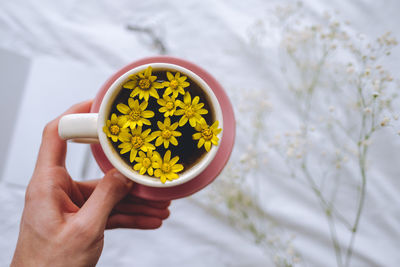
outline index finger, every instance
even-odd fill
[[[42,138],[42,142],[40,147],[37,161],[36,168],[43,166],[65,166],[66,147],[66,141],[60,138],[58,132],[58,123],[61,117],[68,114],[79,113],[88,113],[92,104],[92,100],[87,101],[76,104],[52,121],[47,124],[43,131]]]

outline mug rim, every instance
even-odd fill
[[[214,92],[206,82],[194,72],[184,67],[175,64],[158,62],[144,64],[133,68],[120,75],[108,88],[101,102],[98,114],[97,130],[100,144],[103,150],[105,155],[113,166],[118,169],[121,173],[130,179],[140,184],[153,187],[173,187],[187,182],[199,175],[213,160],[220,146],[213,145],[209,151],[196,164],[192,166],[186,171],[179,175],[179,178],[171,181],[168,180],[163,184],[159,178],[146,175],[142,175],[136,171],[122,159],[120,155],[113,147],[110,140],[103,131],[103,128],[110,112],[111,107],[116,97],[123,88],[122,84],[127,81],[130,75],[144,71],[147,67],[151,66],[153,71],[159,69],[168,70],[180,73],[187,76],[199,85],[199,86],[208,97],[209,104],[213,108],[215,115],[215,119],[219,121],[219,125],[223,126],[223,116],[220,104]],[[220,134],[220,141],[223,137],[223,128]]]

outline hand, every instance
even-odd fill
[[[134,197],[128,194],[134,185],[132,181],[126,178],[116,170],[109,171],[103,179],[84,182],[76,182],[72,180],[65,167],[66,143],[58,137],[58,125],[59,117],[45,127],[35,169],[25,195],[25,205],[21,220],[19,237],[11,266],[95,266],[101,254],[104,242],[104,229],[121,228],[155,229],[161,226],[163,220],[169,216],[169,201],[149,201]],[[64,114],[89,112],[91,100],[74,106]]]

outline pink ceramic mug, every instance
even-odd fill
[[[132,194],[148,199],[159,200],[173,199],[187,196],[201,189],[215,179],[226,163],[232,150],[235,133],[235,122],[232,107],[227,96],[220,85],[211,75],[192,63],[180,59],[169,57],[152,57],[133,62],[116,73],[105,83],[94,100],[90,114],[80,114],[68,115],[60,120],[59,129],[60,136],[66,139],[74,139],[79,142],[92,143],[92,152],[101,169],[105,172],[115,167],[126,176],[137,183]],[[192,168],[180,175],[179,179],[162,183],[157,179],[138,174],[122,161],[116,151],[112,149],[106,136],[101,130],[109,113],[110,107],[116,95],[121,89],[121,85],[129,75],[145,69],[149,64],[154,68],[176,70],[187,76],[201,86],[209,97],[212,106],[215,112],[216,120],[220,120],[220,126],[223,130],[219,146],[213,146],[210,152]]]

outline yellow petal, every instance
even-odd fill
[[[175,147],[176,145],[177,147],[178,143],[177,139],[173,136],[171,136],[170,141]]]
[[[212,144],[216,145],[217,147],[219,139],[219,138],[215,136],[213,136],[213,138],[211,140]]]
[[[217,129],[219,124],[219,121],[217,120],[209,127],[212,129]]]
[[[149,96],[149,94],[153,97],[157,99],[159,99],[159,96],[157,92],[154,88],[151,88],[147,93],[147,99],[145,100],[148,100]]]
[[[197,140],[201,138],[202,134],[201,136],[201,133],[196,133],[192,135],[193,140]]]
[[[161,121],[157,121],[157,126],[158,126],[160,130],[164,130],[165,129],[164,125]]]
[[[175,115],[179,116],[184,114],[186,112],[182,109],[178,109],[180,110],[176,110]]]
[[[172,166],[176,164],[179,160],[179,156],[175,156],[175,157],[171,159],[170,164]]]
[[[156,177],[160,177],[162,175],[162,171],[160,169],[156,169],[154,173],[154,174]]]
[[[147,110],[146,110],[142,112],[142,117],[145,118],[151,118],[155,116],[153,115],[155,115],[153,111]]]
[[[175,164],[177,165],[172,166],[172,168],[171,168],[173,172],[179,172],[183,170],[184,169],[183,165],[179,164]]]
[[[141,122],[146,125],[151,125],[151,122],[149,120],[145,119],[141,119]]]
[[[163,83],[154,82],[153,84],[153,88],[159,89],[164,88],[164,87]]]
[[[137,84],[136,81],[129,81],[123,85],[123,87],[129,89],[133,89],[136,85]]]
[[[191,97],[189,92],[186,92],[184,96],[184,102],[186,105],[190,105],[191,103]]]
[[[130,153],[130,162],[133,162],[136,157],[137,151],[136,149],[132,149]]]
[[[209,152],[211,148],[211,142],[210,141],[206,141],[204,145],[207,152]]]
[[[142,165],[143,164],[138,163],[134,165],[133,169],[137,171],[141,169]]]
[[[110,122],[112,123],[110,124],[117,124],[118,120],[118,118],[116,114],[114,112],[111,116]]]
[[[193,127],[195,127],[197,122],[197,119],[195,117],[191,117],[189,120],[190,125]]]
[[[172,135],[176,137],[178,137],[182,135],[182,133],[177,131],[172,131]]]
[[[151,66],[147,66],[149,67],[145,70],[144,75],[146,78],[150,77],[152,72],[152,67]]]
[[[117,103],[117,107],[116,105],[118,111],[119,111],[123,114],[129,114],[127,113],[131,112],[131,110],[127,105],[120,103],[118,105]]]
[[[172,93],[172,89],[169,87],[165,90],[164,95],[165,96],[167,96]]]
[[[187,123],[188,119],[186,116],[182,116],[180,120],[179,121],[179,126],[183,126]]]
[[[169,117],[167,117],[164,121],[164,126],[169,127],[171,122]]]
[[[171,125],[170,130],[174,131],[178,126],[178,122],[175,122],[175,123]]]
[[[192,106],[193,105],[199,104],[198,103],[200,99],[199,96],[198,96],[194,97],[194,98],[192,102]]]
[[[202,147],[205,142],[205,139],[203,138],[201,138],[198,143],[197,147],[199,148]]]
[[[220,127],[219,129],[213,130],[214,135],[218,135],[222,130]]]
[[[163,142],[163,138],[160,136],[159,136],[156,141],[155,144],[156,146],[160,146]]]
[[[174,77],[171,73],[167,71],[167,77],[169,81],[171,81],[175,78]]]
[[[134,97],[139,94],[140,90],[140,89],[136,87],[132,92],[131,91],[130,97]]]
[[[140,110],[144,111],[147,107],[148,106],[148,102],[147,101],[143,101],[142,104],[141,102],[139,106]]]
[[[142,137],[143,139],[147,137],[151,131],[151,129],[148,129],[142,132]]]
[[[208,114],[208,110],[205,109],[201,109],[197,111],[197,113],[202,115],[207,114]]]
[[[178,178],[179,177],[176,173],[170,172],[171,173],[167,173],[166,176],[168,180],[173,180]]]
[[[165,149],[167,149],[169,146],[169,141],[168,140],[164,140],[164,143],[163,141]]]
[[[164,156],[164,162],[167,163],[170,161],[171,153],[170,149],[169,151],[168,149]]]

